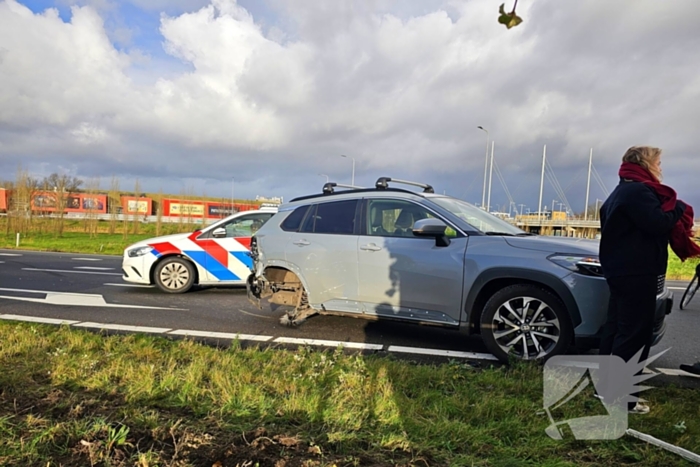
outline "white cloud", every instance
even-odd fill
[[[30,131],[39,127],[50,126],[58,129],[71,126],[87,117],[97,120],[113,119],[127,111],[125,103],[136,98],[124,70],[129,66],[128,58],[115,50],[105,34],[101,18],[90,7],[72,8],[73,16],[70,24],[63,23],[56,10],[48,10],[42,14],[35,15],[25,7],[12,0],[0,2],[0,46],[3,50],[0,80],[0,123]]]
[[[126,0],[130,3],[145,10],[159,11],[164,11],[170,9],[180,11],[192,11],[197,10],[209,4],[210,0]]]
[[[487,1],[401,2],[391,0],[320,2],[309,0],[267,0],[279,20],[264,32],[261,21],[232,0],[133,3],[145,9],[190,12],[171,16],[162,14],[160,26],[165,52],[185,63],[186,71],[166,72],[138,46],[122,53],[111,43],[99,12],[113,5],[105,0],[72,9],[72,19],[66,24],[53,9],[36,15],[14,0],[0,0],[0,116],[0,160],[42,160],[50,147],[65,161],[96,159],[128,178],[146,170],[176,176],[226,179],[233,173],[253,186],[263,182],[268,189],[300,190],[319,173],[345,173],[337,154],[352,153],[358,160],[358,175],[368,171],[443,178],[453,192],[463,188],[463,180],[483,170],[483,134],[475,126],[484,125],[495,140],[501,170],[535,168],[544,142],[561,168],[584,168],[590,147],[595,147],[599,165],[609,165],[614,184],[614,168],[626,146],[648,142],[665,147],[667,182],[677,161],[698,171],[700,164],[694,157],[694,124],[700,117],[700,81],[696,69],[700,59],[700,40],[693,21],[700,11],[698,2],[621,1],[614,4],[600,0],[569,4],[553,0],[520,3],[517,10],[526,22],[511,31],[496,23],[497,5]],[[119,42],[133,41],[125,28]],[[141,80],[144,72],[158,79]],[[88,173],[94,166],[77,165]],[[205,163],[192,164],[193,155]]]
[[[75,138],[76,141],[82,144],[87,145],[98,143],[104,141],[107,136],[107,132],[104,128],[98,127],[88,122],[82,122],[77,127],[70,131],[71,135]]]

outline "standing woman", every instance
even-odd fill
[[[677,199],[675,191],[662,183],[661,149],[645,146],[636,146],[628,149],[624,155],[619,172],[620,182],[601,207],[600,215],[601,223],[600,260],[611,295],[607,322],[604,329],[599,353],[620,356],[626,363],[641,351],[639,362],[647,359],[652,339],[658,281],[663,280],[667,269],[669,243],[681,260],[700,255],[700,248],[691,240],[693,221],[693,212],[691,207]],[[631,402],[628,407],[632,413],[647,413],[650,409],[643,404]]]

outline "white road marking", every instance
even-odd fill
[[[0,295],[0,297],[5,299],[55,305],[83,306],[94,307],[123,308],[165,310],[175,310],[188,311],[187,309],[163,307],[158,307],[137,305],[109,304],[105,301],[102,295],[96,294],[88,294],[61,292],[31,290],[23,289],[0,288],[0,291],[18,292],[42,295],[46,296],[43,298],[35,298],[6,295]]]
[[[102,259],[100,258],[71,258],[72,260],[81,261],[102,261]]]
[[[77,323],[80,321],[62,319],[58,319],[38,317],[17,315],[7,314],[0,314],[0,319],[7,320],[39,323],[60,325],[63,324],[72,324]]]
[[[125,287],[146,288],[153,288],[156,286],[150,285],[131,284],[123,283],[105,283],[102,285],[109,286]]]
[[[243,334],[216,332],[190,330],[186,330],[179,329],[168,332],[168,334],[173,335],[200,337],[206,337],[226,339],[237,340],[247,340],[265,342],[273,339],[273,336],[266,336]]]
[[[675,376],[685,376],[695,378],[700,378],[700,375],[695,375],[684,371],[679,369],[656,368],[658,371],[666,375]]]
[[[75,267],[75,269],[98,270],[113,270],[116,268],[102,267],[96,267],[82,266],[80,267]]]
[[[22,254],[10,253],[0,253],[0,256],[5,256],[14,257],[23,256]]]
[[[668,289],[675,290],[686,290],[686,287],[667,287]]]
[[[96,328],[101,329],[116,330],[138,332],[162,334],[172,330],[169,328],[149,327],[128,325],[109,324],[90,322],[81,322],[71,325],[75,327]]]
[[[359,349],[378,350],[382,349],[384,345],[376,344],[360,343],[323,340],[299,338],[279,337],[272,342],[280,343],[321,346],[334,347],[339,347]]]
[[[46,269],[32,268],[22,268],[23,270],[32,271],[54,272],[67,273],[93,274],[102,275],[112,275],[121,276],[124,274],[118,273],[96,272],[85,271],[65,270]]]
[[[8,314],[0,314],[0,320],[16,321],[58,325],[66,324],[76,327],[150,333],[200,337],[209,337],[236,340],[250,340],[262,342],[270,341],[274,337],[268,336],[188,330],[128,325],[110,324],[91,322],[82,322],[74,320],[48,318]],[[490,354],[397,346],[388,346],[387,351],[395,352],[470,359],[477,360],[499,360]],[[381,350],[384,345],[363,343],[283,337],[274,338],[273,342],[282,343],[339,347],[358,349]],[[654,368],[659,372],[667,375],[700,378],[700,376],[691,374],[678,369]],[[650,374],[654,372],[645,367],[644,372]],[[571,362],[579,365],[586,362]],[[1,290],[20,290],[18,289],[0,289]]]
[[[491,360],[498,361],[497,357],[491,354],[457,351],[431,349],[410,347],[396,346],[389,346],[387,350],[390,352],[407,353],[417,354],[438,356],[463,358],[483,360]]]

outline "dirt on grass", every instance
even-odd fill
[[[376,450],[371,454],[341,454],[342,448],[331,443],[311,441],[294,432],[260,427],[239,433],[234,433],[194,414],[168,408],[158,409],[157,416],[160,423],[154,428],[147,428],[123,416],[128,404],[118,395],[96,394],[53,387],[48,393],[32,394],[11,389],[0,389],[0,419],[9,420],[17,431],[4,441],[6,446],[31,444],[43,436],[33,454],[25,456],[15,450],[15,454],[4,458],[0,449],[0,465],[23,465],[75,467],[94,466],[124,467],[128,466],[276,467],[366,466],[370,467],[393,466],[437,465],[426,459],[415,459],[408,453],[401,451],[388,451],[378,456]],[[75,436],[69,435],[63,427],[80,419],[93,421],[92,427]],[[53,432],[50,440],[40,433]],[[6,450],[11,455],[12,449]]]

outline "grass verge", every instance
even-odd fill
[[[34,228],[30,231],[20,235],[19,249],[42,251],[116,255],[122,255],[125,248],[133,243],[160,235],[165,235],[183,232],[193,232],[198,226],[192,223],[172,224],[164,224],[160,226],[158,232],[155,224],[140,224],[138,233],[134,233],[130,226],[121,224],[115,233],[109,233],[109,221],[99,221],[96,233],[86,233],[83,220],[64,220],[64,229],[62,235],[57,235],[51,228],[50,220],[35,220]],[[6,233],[0,218],[0,248],[11,249],[17,248],[17,238],[15,233]]]
[[[0,322],[0,465],[83,466],[275,466],[509,466],[688,465],[676,456],[627,436],[614,441],[555,441],[544,434],[550,420],[542,411],[542,368],[534,363],[478,370],[459,362],[435,366],[345,352],[243,348],[236,344],[220,350],[190,341],[138,335],[104,336],[71,328]],[[644,393],[654,408],[651,414],[630,419],[630,427],[698,453],[700,449],[700,392],[689,389],[662,387]],[[589,414],[599,401],[591,396],[574,400],[572,408]]]

